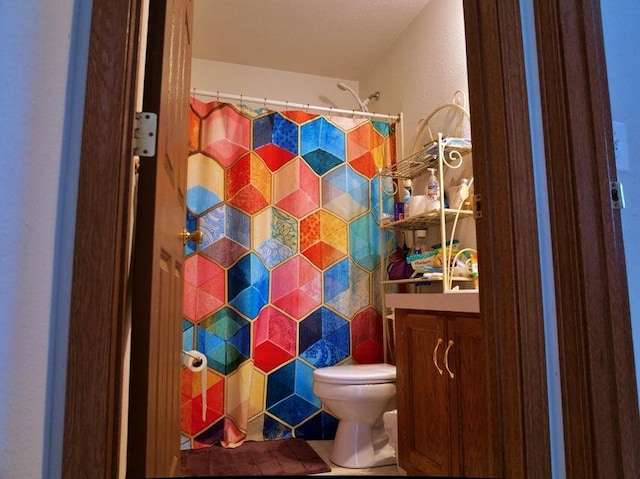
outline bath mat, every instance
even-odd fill
[[[215,446],[199,449],[185,450],[181,451],[181,477],[251,476],[305,475],[330,472],[331,468],[323,461],[305,440],[298,438],[289,439],[264,441],[246,441],[241,446],[231,449]]]

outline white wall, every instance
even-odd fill
[[[411,154],[419,120],[426,117],[434,108],[451,100],[456,90],[461,90],[468,96],[466,53],[462,0],[431,0],[391,48],[380,63],[372,67],[359,81],[361,92],[380,91],[380,100],[372,104],[371,111],[397,112],[402,111],[404,117],[405,155]]]
[[[4,73],[0,85],[0,226],[0,383],[0,478],[59,477],[56,466],[60,461],[65,365],[66,337],[75,210],[75,199],[80,130],[78,121],[82,112],[84,61],[77,62],[69,53],[86,56],[87,36],[76,45],[75,41],[88,31],[87,2],[65,0],[49,1],[0,2],[0,67]],[[49,469],[49,454],[54,467]],[[79,82],[74,90],[73,79]]]
[[[468,109],[468,88],[464,21],[462,0],[431,0],[385,55],[383,60],[366,72],[360,80],[360,91],[381,91],[380,100],[372,104],[371,111],[402,112],[404,128],[404,157],[412,154],[419,121],[425,118],[438,106],[451,101],[456,91],[461,90],[467,99]],[[460,239],[461,245],[476,248],[475,229],[472,221],[462,221],[457,226],[455,236]],[[461,178],[470,176],[468,168],[470,161],[465,159],[465,169],[457,170],[445,178],[445,183],[459,184]],[[414,194],[424,194],[426,177],[413,182]],[[438,228],[430,228],[428,235],[429,244],[440,243]],[[442,126],[442,115],[433,118],[434,127]],[[408,244],[412,246],[410,238]]]
[[[192,59],[192,88],[205,91],[228,93],[238,95],[307,104],[344,109],[359,109],[354,97],[349,92],[338,89],[337,83],[341,81],[358,93],[358,83],[353,81],[249,66],[198,59]],[[248,105],[254,107],[260,107],[260,105]],[[276,110],[280,109],[275,107],[269,107]],[[201,98],[204,102],[207,98]]]
[[[626,205],[621,214],[626,257],[626,267],[628,282],[635,354],[636,376],[640,397],[640,256],[634,246],[640,244],[640,189],[638,185],[640,181],[640,102],[638,95],[638,78],[640,78],[640,37],[637,32],[640,21],[640,3],[623,0],[608,0],[601,2],[607,69],[610,91],[610,97],[613,121],[625,123],[626,129],[626,150],[628,154],[628,165],[618,165],[618,180],[623,183]]]

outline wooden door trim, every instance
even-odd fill
[[[514,0],[464,0],[475,158],[486,158],[488,168],[475,176],[476,191],[481,192],[484,215],[478,226],[482,279],[480,301],[493,359],[501,377],[495,411],[502,413],[500,441],[503,447],[502,463],[505,477],[549,477],[550,468],[542,320],[536,237],[531,233],[532,181],[528,123],[522,54],[518,41],[521,27],[518,2]],[[63,477],[113,477],[117,474],[122,364],[123,323],[125,315],[125,278],[128,248],[129,162],[137,38],[140,13],[140,0],[94,0],[78,195],[69,338],[63,450]],[[624,451],[625,473],[637,465],[638,457],[628,453],[638,441],[636,421],[625,422],[626,415],[638,410],[627,406],[636,401],[633,374],[612,356],[628,361],[628,335],[622,348],[617,342],[628,332],[628,303],[620,296],[627,288],[611,268],[625,268],[620,244],[613,242],[607,258],[617,260],[596,265],[608,280],[604,287],[610,322],[599,326],[615,347],[604,355],[615,373],[614,397],[602,393],[603,384],[611,385],[611,377],[595,367],[595,358],[579,345],[590,369],[592,388],[583,392],[616,415],[622,438],[611,442]],[[605,77],[598,60],[588,68],[590,83],[579,98],[550,88],[561,77],[568,87],[569,71],[543,70],[543,97],[548,123],[566,131],[557,151],[573,151],[581,138],[575,116],[568,123],[564,110],[555,111],[550,105],[596,104],[596,111],[586,111],[587,137],[612,167],[608,113],[597,111]],[[603,47],[601,36],[588,36],[595,28],[591,4],[574,1],[583,16],[578,32],[588,45],[590,55],[579,57],[586,62]],[[559,50],[580,42],[559,40],[562,28],[552,22],[549,36],[538,46],[544,56],[551,55],[561,64],[565,60]],[[584,216],[584,193],[568,183],[549,182],[557,195],[570,185],[568,206]],[[574,295],[566,289],[560,292],[563,299],[586,307],[593,303],[588,296],[595,288],[590,284]],[[604,209],[595,211],[592,225],[611,224],[619,235],[619,217]],[[538,22],[555,2],[542,0],[543,6],[535,8]],[[584,325],[573,323],[583,333],[588,325],[599,325],[592,313]],[[592,189],[601,205],[605,198],[603,184]],[[551,211],[558,215],[563,198],[554,197]],[[586,255],[580,258],[581,271],[592,271]],[[574,216],[564,227],[576,227],[582,216]],[[572,318],[566,310],[559,309],[560,321]],[[607,430],[598,416],[594,425]],[[583,243],[588,239],[584,233],[579,238]],[[588,154],[590,164],[599,164]],[[578,206],[571,204],[578,197]]]
[[[550,478],[550,450],[544,338],[539,251],[529,118],[519,3],[515,0],[464,0],[469,89],[474,153],[474,176],[475,192],[481,195],[482,218],[476,221],[477,238],[480,268],[480,309],[489,362],[494,374],[487,374],[497,382],[491,385],[490,391],[498,391],[491,420],[499,434],[494,439],[503,451],[502,457],[493,458],[501,464],[503,476],[509,478]]]
[[[68,349],[62,469],[62,477],[83,477],[110,478],[118,475],[122,385],[123,381],[123,347],[129,237],[128,227],[130,198],[133,118],[140,11],[140,0],[93,0],[92,13],[77,202]]]
[[[611,207],[609,181],[616,178],[611,117],[599,2],[579,0],[541,0],[536,2],[535,13],[550,206],[556,292],[567,477],[640,477],[640,454],[637,448],[640,438],[633,350],[620,213]]]

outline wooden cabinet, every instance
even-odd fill
[[[450,313],[395,309],[397,344],[396,348],[399,451],[399,464],[410,475],[429,475],[455,477],[498,477],[495,428],[492,424],[492,412],[489,376],[480,320],[478,313]]]

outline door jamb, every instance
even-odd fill
[[[498,392],[492,400],[494,430],[499,431],[494,440],[502,454],[495,457],[505,478],[528,477],[547,478],[551,476],[545,353],[538,234],[528,106],[527,95],[519,0],[464,0],[470,108],[472,113],[472,141],[474,148],[474,175],[475,193],[481,195],[482,218],[476,220],[476,228],[481,281],[480,292],[480,312],[491,371],[489,377],[496,382],[489,390]]]
[[[560,364],[567,477],[640,477],[640,431],[628,292],[620,211],[612,209],[610,184],[616,177],[610,104],[604,50],[600,2],[579,0],[538,0],[534,12],[536,24],[545,146],[550,206]]]
[[[79,171],[68,345],[62,468],[62,477],[117,477],[119,469],[121,403],[123,387],[127,275],[130,239],[128,224],[130,220],[132,139],[135,102],[138,39],[141,15],[140,0],[93,0],[80,164]]]

